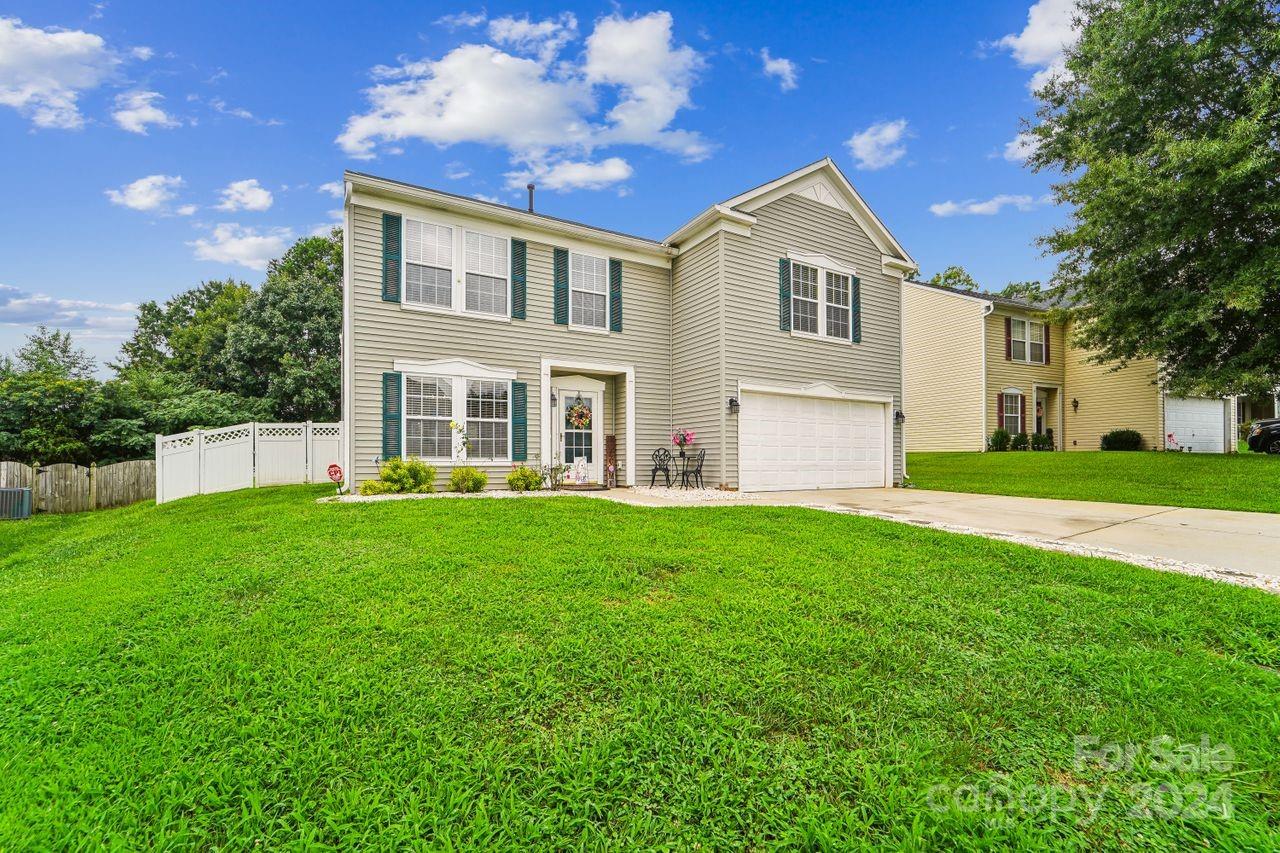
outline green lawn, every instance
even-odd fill
[[[1280,843],[1280,599],[1256,590],[869,519],[794,508],[637,508],[584,498],[315,505],[322,488],[294,486],[0,525],[0,848],[301,846],[621,848],[1106,846],[1277,848]],[[1202,735],[1235,751],[1229,768],[1164,769],[1151,739],[1199,744]],[[1140,746],[1132,767],[1075,766],[1074,736]],[[1170,783],[1189,811],[1164,794],[1166,812],[1140,813],[1156,783]],[[1231,817],[1219,816],[1229,784]]]
[[[1260,454],[1220,455],[1161,452],[1099,452],[909,453],[906,461],[911,483],[920,488],[975,493],[1268,512],[1280,512],[1280,457]]]

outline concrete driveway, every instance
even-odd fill
[[[628,502],[652,505],[672,505],[688,503],[831,506],[922,524],[985,531],[1046,542],[1109,549],[1128,555],[1149,557],[1280,578],[1280,514],[1242,512],[973,494],[912,489],[825,490],[742,494],[701,492],[697,497],[666,490],[635,489],[623,498],[618,491],[608,493]]]

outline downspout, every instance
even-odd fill
[[[345,469],[344,482],[349,492],[355,481],[354,418],[353,383],[354,377],[353,326],[354,295],[353,291],[351,245],[352,241],[352,202],[353,186],[350,181],[344,181],[343,233],[343,319],[341,335],[341,456]]]
[[[990,433],[988,428],[989,424],[987,415],[989,400],[987,359],[987,333],[986,318],[993,313],[995,306],[994,302],[987,302],[984,306],[980,315],[980,326],[982,334],[982,340],[980,353],[982,380],[982,400],[981,404],[982,422],[982,434],[980,438],[983,453],[987,451],[987,438]]]

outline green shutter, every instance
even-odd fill
[[[527,243],[523,240],[512,239],[511,244],[511,315],[513,319],[526,319],[526,313]]]
[[[554,320],[555,324],[564,325],[569,325],[569,254],[567,249],[555,248],[553,252],[553,300]]]
[[[401,424],[402,404],[401,389],[402,375],[398,372],[384,372],[382,382],[383,433],[382,440],[382,459],[399,458],[402,454]]]
[[[518,462],[525,462],[528,456],[527,447],[527,383],[521,382],[512,382],[512,460]]]
[[[622,314],[622,264],[620,260],[610,258],[609,263],[609,328],[611,332],[619,332],[623,331]]]
[[[779,327],[781,331],[791,332],[791,278],[790,261],[786,258],[780,258],[779,263]]]
[[[860,295],[860,279],[856,276],[851,276],[851,341],[855,343],[860,343],[862,339],[861,312]]]
[[[399,215],[383,212],[383,250],[382,297],[384,301],[401,302],[401,284],[402,220]]]

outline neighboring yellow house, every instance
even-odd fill
[[[903,302],[906,438],[908,451],[978,451],[986,449],[988,436],[996,429],[1051,435],[1056,450],[1099,450],[1101,436],[1114,429],[1134,429],[1142,435],[1144,448],[1190,449],[1195,452],[1228,452],[1234,449],[1234,401],[1230,399],[1171,397],[1159,388],[1154,360],[1136,361],[1119,370],[1089,362],[1090,352],[1071,344],[1071,329],[1048,322],[1044,312],[1025,300],[982,293],[969,293],[917,282],[905,282]]]

